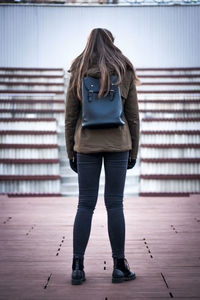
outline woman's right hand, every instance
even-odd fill
[[[136,162],[136,159],[129,159],[127,169],[131,169],[135,166]]]

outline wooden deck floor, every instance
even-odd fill
[[[86,276],[86,281],[81,285],[71,286],[73,225],[78,199],[73,197],[47,198],[14,198],[0,197],[0,300],[40,300],[44,299],[53,300],[115,300],[134,299],[138,300],[153,299],[168,299],[172,298],[188,300],[195,299],[200,299],[200,195],[193,195],[189,197],[164,198],[144,197],[124,197],[124,210],[126,221],[126,240],[125,253],[131,270],[135,271],[137,278],[131,281],[118,284],[112,284],[111,280],[113,265],[109,240],[107,230],[107,216],[102,196],[99,199],[93,217],[90,239],[86,250],[84,263]]]

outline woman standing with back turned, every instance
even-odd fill
[[[137,276],[131,271],[124,252],[125,242],[125,222],[123,208],[123,203],[124,189],[127,169],[133,168],[136,162],[139,140],[139,132],[140,126],[139,121],[138,102],[136,88],[136,83],[140,83],[132,64],[114,44],[114,39],[112,34],[109,30],[101,28],[94,28],[90,34],[85,49],[73,62],[69,71],[71,74],[66,98],[65,119],[65,135],[67,152],[71,168],[78,173],[79,195],[79,201],[73,227],[73,256],[71,284],[80,284],[86,279],[84,269],[84,255],[90,234],[92,219],[98,196],[99,182],[103,157],[105,172],[105,188],[104,199],[107,212],[108,232],[112,251],[113,265],[112,282],[115,283],[133,279]],[[101,90],[104,91],[109,84],[109,77],[114,74],[118,75],[123,111],[122,118],[125,124],[116,128],[111,128],[91,129],[82,127],[82,108],[81,81],[83,77],[90,76],[101,79]]]

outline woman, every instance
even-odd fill
[[[65,119],[65,135],[67,152],[71,168],[78,173],[79,193],[79,201],[73,229],[73,254],[72,273],[71,284],[80,284],[85,280],[84,263],[83,264],[85,251],[90,235],[92,217],[97,201],[100,175],[102,164],[102,158],[104,158],[105,176],[105,192],[104,197],[108,220],[108,230],[111,247],[114,266],[112,276],[112,283],[122,282],[125,280],[130,280],[136,277],[135,273],[131,271],[124,253],[125,233],[125,223],[123,209],[123,197],[126,174],[126,170],[134,167],[137,158],[139,138],[139,123],[138,102],[136,88],[136,84],[140,83],[139,79],[136,75],[133,65],[114,44],[114,39],[112,33],[108,30],[101,28],[96,28],[91,31],[84,51],[73,61],[69,71],[71,74],[66,98]],[[101,88],[99,93],[103,93],[109,85],[109,79],[111,74],[117,74],[122,98],[124,125],[117,128],[111,128],[91,129],[82,127],[82,110],[81,79],[85,76],[91,76],[97,78],[101,78]]]

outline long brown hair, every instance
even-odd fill
[[[119,48],[114,45],[114,38],[112,34],[109,30],[102,28],[94,28],[91,32],[88,38],[85,48],[81,54],[73,60],[72,64],[68,72],[71,72],[73,76],[71,84],[71,89],[75,90],[78,97],[80,99],[82,98],[81,93],[81,81],[83,76],[87,76],[87,72],[90,67],[94,65],[94,61],[99,68],[101,75],[101,85],[100,90],[98,95],[99,97],[103,94],[105,87],[107,87],[106,96],[109,91],[110,82],[110,78],[109,74],[110,70],[114,70],[118,74],[118,79],[117,84],[120,84],[125,73],[127,68],[133,71],[134,81],[136,85],[141,83],[130,60],[125,56],[124,56]]]

